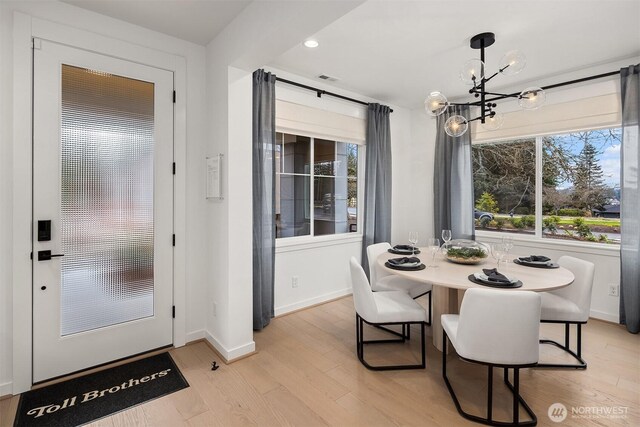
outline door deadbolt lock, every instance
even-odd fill
[[[38,261],[43,261],[52,259],[54,257],[61,257],[65,255],[63,254],[51,254],[51,250],[40,250],[42,251],[38,251]]]

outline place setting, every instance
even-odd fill
[[[524,284],[516,278],[497,271],[503,261],[503,259],[512,247],[511,241],[502,241],[504,242],[490,245],[490,251],[497,263],[497,268],[486,268],[479,272],[469,275],[468,278],[471,282],[485,286],[500,288],[519,288]]]
[[[481,273],[480,272],[469,275],[468,279],[472,282],[480,285],[499,288],[520,288],[523,284],[521,281],[514,277],[510,277],[497,271],[497,267],[492,269],[483,269]]]
[[[420,251],[417,245],[418,240],[418,236],[417,232],[410,232],[408,240],[409,241],[409,245],[402,244],[393,246],[392,248],[388,249],[388,252],[399,255],[409,255],[413,256],[420,253]]]
[[[409,255],[402,257],[389,259],[385,264],[386,267],[397,270],[414,271],[424,270],[426,267],[419,258],[414,255],[421,253],[417,247],[418,239],[418,232],[409,232],[408,241],[409,239],[409,245],[396,245],[387,251],[391,253],[403,255]]]
[[[385,262],[385,266],[391,269],[399,270],[412,271],[417,271],[425,269],[426,265],[422,263],[420,259],[416,257],[401,257],[399,258],[392,258]]]
[[[540,255],[532,255],[528,256],[522,256],[515,259],[512,261],[516,264],[528,267],[548,269],[556,269],[560,267],[559,264],[552,262],[550,258]]]
[[[419,248],[409,245],[405,245],[399,244],[401,245],[396,245],[391,248],[388,249],[388,252],[393,254],[402,255],[410,255],[419,254],[420,252]]]

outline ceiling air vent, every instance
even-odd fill
[[[327,81],[334,82],[338,80],[339,79],[323,74],[320,75],[316,77],[320,78],[319,79]]]

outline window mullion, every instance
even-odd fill
[[[542,208],[543,204],[542,200],[543,194],[543,143],[542,145],[543,137],[541,136],[536,136],[535,176],[535,236],[538,238],[542,238],[543,219],[542,220],[543,210]]]

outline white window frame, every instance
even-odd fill
[[[623,126],[620,124],[610,124],[602,126],[583,128],[567,131],[557,131],[532,135],[528,135],[496,139],[497,140],[484,140],[473,145],[481,146],[482,145],[528,138],[535,138],[535,214],[535,228],[534,235],[514,233],[509,233],[501,231],[485,231],[481,229],[475,229],[475,236],[488,240],[499,240],[505,236],[513,237],[514,241],[525,243],[534,243],[538,246],[558,249],[560,247],[566,247],[579,252],[592,253],[598,254],[620,252],[620,244],[582,241],[570,241],[548,238],[543,237],[542,228],[543,222],[542,207],[543,187],[542,183],[543,159],[543,139],[545,136],[566,134],[585,131],[591,131],[603,129],[609,129]]]
[[[276,248],[285,248],[291,246],[303,246],[314,247],[327,245],[331,245],[337,243],[345,243],[362,240],[362,221],[364,217],[363,201],[364,195],[365,160],[366,152],[366,145],[359,141],[348,140],[343,138],[330,138],[305,132],[296,131],[291,129],[276,127],[276,133],[287,134],[306,137],[310,138],[310,162],[309,185],[310,199],[309,203],[310,215],[310,235],[275,238]],[[316,236],[314,233],[314,181],[314,147],[315,139],[320,139],[356,145],[358,147],[357,182],[357,212],[358,224],[356,232],[350,232],[335,234],[322,235]]]

